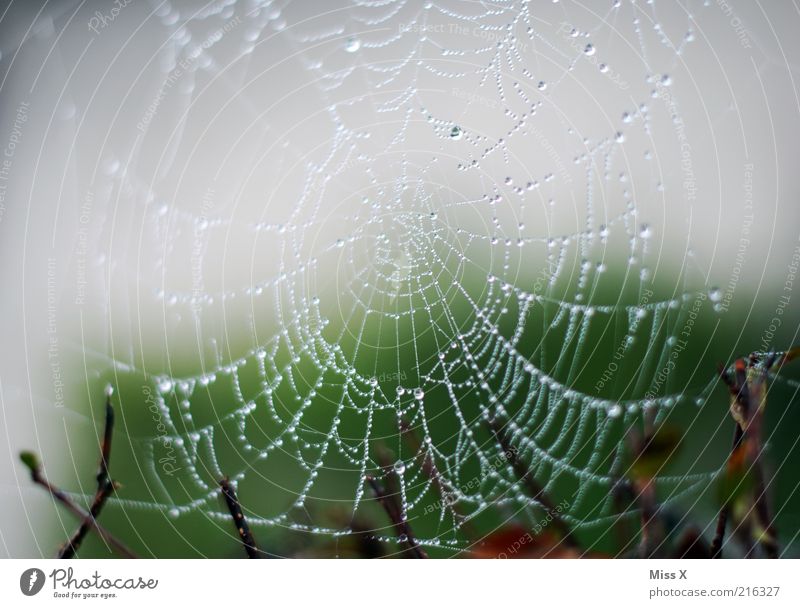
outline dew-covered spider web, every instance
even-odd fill
[[[127,509],[161,511],[176,521],[200,513],[227,525],[230,518],[219,498],[219,478],[232,478],[252,527],[333,538],[372,528],[376,539],[401,547],[404,541],[377,505],[368,475],[391,492],[420,544],[460,551],[505,521],[536,522],[544,510],[506,458],[510,445],[577,534],[608,526],[619,514],[610,488],[627,473],[625,430],[703,406],[717,377],[704,361],[702,318],[712,327],[722,293],[707,283],[685,236],[698,201],[692,190],[691,132],[684,122],[678,84],[695,34],[687,11],[660,15],[661,2],[607,2],[585,7],[564,2],[477,2],[365,0],[347,3],[271,2],[154,3],[149,25],[165,40],[152,54],[151,77],[124,110],[139,120],[134,152],[104,167],[114,189],[137,202],[109,236],[109,267],[138,269],[135,285],[121,290],[110,271],[111,303],[131,324],[111,339],[113,379],[142,481],[128,481],[116,501]],[[714,466],[659,471],[658,488],[666,506],[708,486]]]

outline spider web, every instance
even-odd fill
[[[705,285],[688,249],[666,262],[663,235],[653,226],[666,212],[685,218],[694,202],[684,191],[665,192],[662,181],[681,144],[681,113],[670,73],[693,38],[689,19],[660,21],[655,4],[614,3],[599,14],[558,3],[507,2],[425,3],[378,0],[336,5],[317,15],[311,4],[216,2],[199,9],[157,4],[153,15],[168,40],[155,56],[161,67],[160,81],[137,110],[143,118],[136,156],[123,178],[141,202],[132,231],[112,241],[112,258],[141,270],[135,305],[161,319],[133,353],[112,343],[116,385],[143,478],[117,502],[129,509],[159,510],[176,520],[197,512],[227,522],[216,481],[227,475],[235,483],[252,525],[330,536],[352,535],[364,513],[376,508],[367,475],[397,492],[402,517],[411,523],[420,544],[461,551],[470,545],[465,529],[493,513],[534,523],[545,510],[516,475],[488,422],[494,421],[553,501],[565,501],[564,520],[577,531],[606,526],[617,516],[610,489],[626,471],[623,435],[651,410],[662,421],[674,407],[702,405],[715,381],[690,354],[682,355],[686,373],[659,374],[681,349],[680,331],[719,301],[719,291]],[[659,476],[666,505],[706,486],[714,471]],[[194,178],[181,159],[211,149],[213,159]],[[396,545],[404,541],[387,525],[375,538]],[[163,124],[170,136],[152,143]],[[635,53],[635,69],[620,58]]]

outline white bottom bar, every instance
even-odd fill
[[[0,563],[0,594],[4,605],[81,605],[85,602],[101,602],[116,606],[168,605],[177,606],[195,601],[206,607],[235,608],[242,606],[336,606],[382,608],[413,608],[436,605],[554,606],[585,601],[594,605],[634,606],[678,604],[701,606],[800,606],[797,560],[722,560],[716,561],[614,560],[384,560],[362,561],[332,560],[142,560],[138,561],[106,560],[5,560]],[[26,596],[21,588],[40,588],[36,595]],[[29,568],[39,568],[31,583]]]

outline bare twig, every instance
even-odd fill
[[[393,524],[400,538],[404,540],[409,546],[412,556],[416,558],[429,558],[424,549],[420,546],[412,532],[410,525],[395,502],[378,480],[371,476],[367,476],[366,479],[376,497],[386,512]]]
[[[734,365],[734,378],[725,369],[720,370],[721,377],[728,387],[731,398],[730,410],[738,428],[729,460],[729,463],[738,449],[744,449],[746,459],[752,472],[754,484],[753,506],[754,516],[758,524],[758,541],[767,557],[777,559],[779,551],[774,523],[767,501],[767,495],[764,477],[762,453],[762,431],[764,411],[766,406],[766,383],[769,370],[776,364],[776,355],[769,356],[764,362],[760,370],[756,371],[755,367],[759,362],[759,357],[755,354],[750,356],[749,362],[739,358]],[[712,545],[712,553],[721,551],[722,538],[731,505],[725,504],[718,519],[717,536],[719,536],[719,547],[716,543]],[[777,360],[779,366],[792,359],[796,352],[790,351]],[[754,548],[752,543],[747,552],[747,557],[752,556]],[[748,524],[748,529],[752,529],[752,524]]]
[[[424,449],[421,467],[423,472],[436,488],[441,499],[440,503],[447,506],[457,527],[465,533],[467,537],[478,538],[479,534],[474,528],[469,518],[459,511],[452,497],[457,493],[455,488],[441,475],[436,464],[432,450]],[[405,422],[401,422],[400,427],[406,440],[409,444],[413,452],[419,452],[423,449],[422,445],[413,429]]]
[[[422,459],[421,467],[423,472],[432,483],[437,490],[443,501],[447,502],[447,497],[455,493],[454,489],[441,475],[430,450],[425,449]],[[420,452],[422,449],[422,445],[413,429],[405,422],[401,422],[400,427],[403,434],[410,446],[413,452]],[[460,527],[468,525],[468,522],[463,514],[459,513],[452,505],[448,503],[454,518]]]
[[[648,558],[653,557],[654,549],[656,545],[655,538],[658,533],[655,524],[660,523],[656,516],[657,509],[656,504],[656,499],[655,482],[654,478],[642,480],[637,480],[636,485],[637,485],[641,515],[641,531],[640,558]]]
[[[97,476],[97,489],[90,507],[89,512],[94,520],[99,515],[107,499],[115,490],[119,486],[109,477],[109,467],[114,421],[114,412],[111,402],[111,394],[110,389],[107,393],[104,434],[101,446],[101,453]],[[58,557],[62,559],[68,559],[73,557],[91,528],[90,524],[83,521],[74,534],[62,547],[59,552]]]
[[[227,477],[219,481],[222,495],[225,500],[238,533],[246,553],[250,559],[259,559],[261,555],[243,513],[234,489]]]
[[[532,499],[539,502],[553,519],[553,525],[561,536],[565,544],[571,548],[578,548],[578,544],[566,522],[559,516],[559,511],[549,498],[544,489],[534,478],[527,467],[517,458],[517,449],[510,445],[503,431],[495,421],[487,421],[488,426],[500,446],[518,478],[522,481],[530,494]]]
[[[690,526],[683,531],[677,545],[674,556],[675,558],[684,559],[706,559],[710,557],[710,549],[703,537],[701,532],[695,526]]]
[[[126,546],[98,523],[92,514],[79,507],[65,492],[52,484],[43,476],[40,463],[36,455],[31,452],[23,452],[20,456],[22,461],[30,470],[32,479],[35,483],[45,488],[55,500],[62,504],[71,513],[96,532],[107,543],[128,559],[138,557]]]
[[[620,552],[626,551],[630,543],[629,540],[633,534],[623,516],[635,502],[635,497],[631,483],[626,478],[619,478],[612,487],[611,491],[617,516],[614,523],[614,530],[617,542],[620,548]]]
[[[731,504],[731,500],[726,500],[719,513],[717,523],[715,534],[711,546],[711,558],[717,559],[722,557],[722,549],[724,541],[724,537],[728,519],[730,514]],[[742,441],[744,434],[740,426],[736,424],[731,450],[731,455],[733,455],[739,447]]]
[[[634,459],[630,466],[631,480],[640,512],[640,530],[639,557],[644,558],[660,557],[660,551],[664,543],[665,531],[662,509],[657,500],[657,476],[669,459],[677,451],[680,441],[678,433],[670,427],[662,425],[656,426],[654,409],[648,409],[644,414],[643,429],[631,428],[628,432],[629,445]]]
[[[751,459],[754,465],[755,493],[754,499],[756,515],[760,523],[759,542],[767,558],[777,559],[779,555],[779,550],[773,517],[770,510],[765,482],[764,463],[762,456],[763,452],[762,433],[767,394],[767,382],[769,371],[776,362],[777,355],[773,354],[768,357],[759,372],[749,379],[748,388],[751,394],[751,402],[756,401],[756,407],[746,432],[753,435],[750,444]],[[785,354],[780,361],[780,365],[789,360],[790,354]]]

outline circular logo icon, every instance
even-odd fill
[[[20,588],[23,594],[27,596],[33,596],[40,592],[44,585],[45,581],[45,574],[41,569],[35,568],[30,568],[23,572],[20,578]]]

